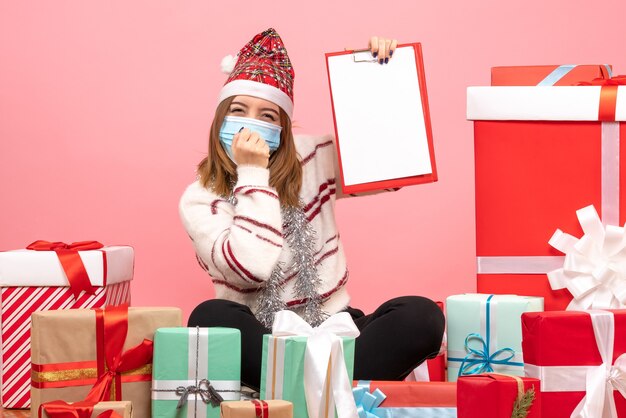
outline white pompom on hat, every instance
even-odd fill
[[[237,61],[237,56],[227,55],[222,60],[220,64],[220,68],[222,72],[226,74],[230,74],[233,70]]]
[[[295,74],[281,38],[272,27],[258,34],[241,49],[236,57],[229,55],[223,58],[220,65],[222,71],[230,74],[225,84],[221,89],[218,102],[222,102],[226,98],[238,95],[248,95],[268,100],[276,104],[284,110],[288,116],[292,119],[294,105],[293,100],[293,86]]]

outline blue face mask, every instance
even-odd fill
[[[278,149],[280,142],[280,135],[283,127],[252,118],[232,116],[226,116],[220,130],[220,141],[230,158],[234,161],[232,150],[232,142],[235,134],[239,132],[243,126],[253,132],[257,132],[262,139],[268,144],[271,153]]]

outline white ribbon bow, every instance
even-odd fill
[[[276,313],[271,334],[276,337],[287,336],[308,336],[307,342],[304,367],[305,394],[309,418],[327,418],[325,414],[329,413],[334,416],[332,405],[334,400],[339,418],[353,418],[358,416],[355,402],[352,392],[351,384],[343,356],[343,346],[340,336],[357,338],[359,332],[350,315],[346,312],[341,312],[330,317],[317,327],[313,328],[295,313],[287,310]],[[324,391],[328,384],[332,392],[327,400],[330,408],[324,408],[323,403],[325,396]]]
[[[574,298],[566,310],[607,309],[626,308],[626,234],[624,228],[612,225],[604,227],[593,205],[577,210],[577,216],[584,232],[583,238],[578,239],[557,229],[549,242],[551,246],[566,254],[563,267],[548,273],[550,285],[555,290],[567,288]]]
[[[617,358],[613,366],[612,361],[614,350],[614,338],[615,334],[613,313],[606,311],[589,311],[596,341],[597,347],[602,359],[602,364],[588,368],[586,379],[586,394],[571,414],[571,418],[618,418],[613,394],[613,390],[617,390],[626,398],[626,353]]]

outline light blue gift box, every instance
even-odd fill
[[[446,302],[448,364],[447,373],[448,381],[456,381],[459,375],[474,374],[486,372],[495,372],[523,376],[524,370],[522,347],[521,315],[525,312],[543,311],[544,303],[543,298],[511,295],[468,294],[449,296]]]
[[[211,399],[213,389],[225,400],[240,400],[240,391],[241,339],[239,330],[228,328],[180,328],[161,328],[156,331],[154,341],[153,379],[152,386],[152,418],[220,418],[220,406],[206,401]],[[181,407],[177,408],[180,401]]]

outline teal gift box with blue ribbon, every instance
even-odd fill
[[[446,303],[448,358],[448,381],[456,381],[459,375],[468,375],[489,372],[495,372],[523,376],[524,370],[522,347],[521,315],[525,312],[543,311],[543,297],[535,297],[511,295],[463,294],[448,297]]]
[[[153,377],[152,388],[152,418],[220,418],[220,401],[225,400],[240,400],[241,339],[239,330],[228,328],[179,328],[161,328],[156,331],[154,341]]]

